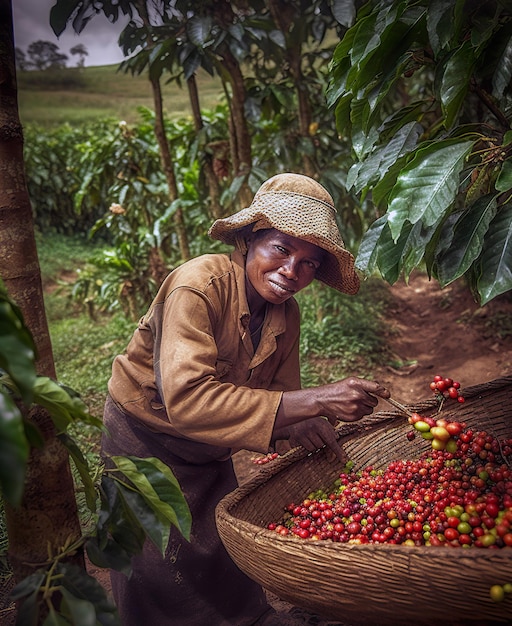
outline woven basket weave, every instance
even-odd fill
[[[329,487],[342,471],[338,463],[329,461],[324,450],[309,455],[304,449],[297,449],[263,467],[255,477],[224,498],[217,507],[216,517],[219,533],[233,560],[247,575],[284,600],[348,625],[419,625],[512,624],[512,593],[501,603],[493,602],[488,595],[492,584],[512,583],[512,547],[495,550],[373,544],[359,545],[303,540],[293,536],[281,536],[266,529],[267,524],[282,517],[286,505],[301,501],[312,490]],[[405,418],[396,411],[377,413],[354,424],[343,424],[338,431],[342,448],[358,470],[370,464],[382,469],[392,460],[416,457],[431,444],[420,437],[409,443],[405,435],[410,428]],[[443,417],[467,422],[468,426],[489,432],[500,438],[512,436],[512,376],[464,389],[465,403],[453,405],[447,402],[442,412]],[[434,401],[408,407],[426,415],[433,413],[435,405]]]

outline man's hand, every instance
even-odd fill
[[[276,451],[282,454],[290,449],[299,445],[312,452],[326,446],[334,453],[334,455],[340,462],[345,463],[346,460],[338,443],[333,426],[329,422],[328,420],[321,417],[314,417],[292,425],[275,433],[276,437]]]

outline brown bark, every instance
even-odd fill
[[[239,64],[227,47],[224,47],[221,53],[224,66],[230,77],[230,83],[232,92],[229,100],[231,120],[230,132],[233,142],[232,152],[234,155],[233,160],[233,176],[239,176],[247,175],[250,171],[252,163],[252,159],[251,140],[245,116],[245,100],[246,94],[244,80]],[[252,198],[252,194],[247,184],[244,184],[240,190],[239,199],[242,206],[248,206]]]
[[[174,166],[167,139],[165,133],[161,88],[159,79],[150,79],[152,88],[155,111],[155,134],[159,147],[162,166],[168,186],[169,192],[169,197],[172,202],[178,198],[178,190],[174,170]],[[190,257],[190,250],[182,208],[178,208],[174,215],[174,222],[178,238],[180,253],[183,260],[188,260]]]
[[[220,187],[218,179],[214,171],[213,162],[213,156],[204,151],[202,161],[202,169],[208,186],[210,203],[209,209],[212,218],[215,219],[222,217],[222,208],[220,204]],[[188,79],[187,84],[195,129],[198,133],[204,126],[200,108],[198,91],[196,78],[193,76]]]
[[[0,109],[0,274],[10,296],[20,308],[27,326],[32,333],[37,350],[36,368],[39,375],[55,378],[55,368],[44,305],[42,284],[34,231],[32,212],[27,189],[23,157],[23,137],[18,110],[11,0],[0,0],[0,98],[2,102]],[[41,433],[45,442],[42,449],[32,449],[28,463],[24,494],[21,505],[16,507],[5,504],[7,528],[9,539],[9,555],[16,581],[20,581],[47,561],[49,548],[54,554],[58,552],[68,539],[74,541],[81,536],[74,488],[67,451],[57,438],[52,420],[45,409],[36,406],[24,410],[26,416]],[[83,553],[79,553],[72,559],[84,567]]]
[[[171,202],[178,198],[178,191],[174,168],[174,164],[165,132],[165,127],[163,109],[163,102],[160,81],[159,77],[150,78],[152,90],[155,113],[155,134],[159,148],[162,166],[168,187]],[[183,213],[180,207],[174,214],[174,222],[178,238],[178,242],[182,259],[187,261],[190,257],[190,251]],[[136,4],[137,9],[141,18],[150,32],[151,25],[145,0],[139,0]],[[152,253],[160,253],[155,248]],[[152,46],[151,42],[148,46]]]
[[[296,14],[295,10],[290,3],[277,0],[267,0],[266,4],[273,19],[278,29],[285,35],[286,47],[285,57],[294,83],[297,96],[298,115],[299,125],[299,133],[300,137],[311,142],[313,147],[312,140],[309,131],[311,123],[311,106],[308,95],[302,70],[302,42],[298,41],[290,44],[288,33],[295,20],[300,19],[300,15]],[[303,154],[304,173],[309,176],[314,177],[317,172],[314,160],[307,154]]]

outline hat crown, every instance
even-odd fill
[[[313,179],[303,175],[291,173],[285,173],[276,175],[264,182],[255,194],[255,198],[261,194],[276,192],[283,192],[294,193],[310,197],[330,205],[334,211],[334,202],[332,197],[320,183]]]

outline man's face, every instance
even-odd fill
[[[286,234],[274,229],[267,229],[252,233],[248,241],[248,251],[246,265],[247,286],[249,305],[251,297],[260,297],[269,302],[276,304],[282,303],[307,286],[313,281],[326,253],[322,248],[298,238]]]

